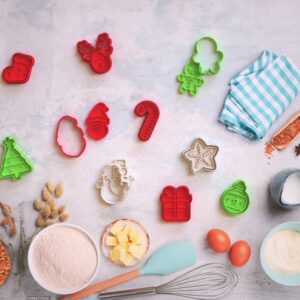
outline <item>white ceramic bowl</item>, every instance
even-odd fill
[[[29,269],[33,277],[38,284],[45,289],[52,293],[61,295],[65,295],[74,293],[83,289],[91,284],[97,274],[99,268],[100,260],[100,253],[99,248],[97,244],[90,234],[81,227],[68,223],[58,223],[60,224],[55,224],[48,227],[44,229],[36,235],[31,244],[29,248],[28,257],[28,263]],[[54,288],[49,286],[42,280],[37,271],[34,265],[33,260],[33,249],[35,244],[39,239],[42,236],[47,233],[47,231],[54,227],[69,227],[74,228],[80,231],[86,235],[95,247],[97,258],[97,264],[93,275],[88,282],[81,286],[75,289],[66,289],[58,288],[54,289]]]

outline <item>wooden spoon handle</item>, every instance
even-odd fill
[[[101,291],[119,284],[130,280],[136,278],[140,276],[140,271],[137,269],[121,275],[115,277],[108,280],[103,281],[87,287],[84,289],[80,291],[73,294],[61,297],[60,300],[76,300],[90,295]]]

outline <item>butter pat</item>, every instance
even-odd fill
[[[116,237],[112,236],[107,236],[106,241],[106,245],[109,246],[116,246],[118,245],[118,241]]]
[[[130,238],[131,243],[136,244],[141,244],[142,241],[141,234],[136,228],[131,228],[129,235],[129,240]]]
[[[144,255],[145,253],[145,249],[141,246],[137,245],[133,245],[131,244],[128,250],[132,255],[134,257],[137,259],[141,259]]]
[[[118,222],[116,223],[111,227],[110,232],[115,236],[120,232],[122,231],[123,227],[120,223],[121,222]]]
[[[120,254],[120,261],[126,266],[130,266],[131,263],[133,259],[133,256],[124,249],[123,250]]]
[[[127,242],[128,242],[128,238],[127,234],[122,231],[118,233],[117,234],[117,240],[119,244],[123,246],[124,244],[124,247]]]
[[[111,250],[110,251],[110,257],[113,262],[115,262],[119,261],[121,256],[122,249],[119,245],[115,247]]]

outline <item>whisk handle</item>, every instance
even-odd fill
[[[148,287],[146,288],[142,288],[126,290],[113,292],[104,293],[98,294],[98,299],[103,299],[110,300],[112,299],[117,300],[135,297],[144,296],[156,295],[155,288],[156,287]]]

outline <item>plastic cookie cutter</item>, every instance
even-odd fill
[[[10,177],[14,180],[19,180],[24,175],[31,172],[33,170],[33,166],[27,157],[17,148],[16,143],[16,138],[9,136],[3,140],[3,147],[4,149],[3,154],[3,158],[0,167],[0,178],[4,179]]]
[[[200,138],[198,138],[194,140],[192,147],[183,152],[183,156],[190,164],[191,173],[196,174],[202,170],[215,170],[216,166],[215,157],[218,152],[219,148],[216,146],[212,145],[208,145]]]
[[[69,157],[76,158],[74,157],[79,157],[84,151],[86,147],[86,142],[83,130],[78,126],[78,120],[75,118],[71,116],[67,115],[64,116],[59,119],[56,130],[56,143],[63,154]],[[73,139],[67,138],[61,138],[61,133],[59,132],[63,129],[61,128],[64,123],[71,123],[68,125],[72,125],[72,129],[68,128],[68,130],[74,130],[77,132],[75,132],[77,136],[76,139],[73,135]],[[74,148],[74,140],[79,140],[78,150],[74,152],[68,148]]]
[[[200,38],[196,43],[194,52],[192,56],[192,60],[196,63],[199,64],[199,71],[201,75],[213,75],[217,74],[220,70],[222,61],[224,56],[223,52],[219,50],[216,40],[211,37],[207,36]],[[213,63],[206,67],[205,68],[205,64],[202,62],[203,56],[202,58],[202,53],[207,51],[201,50],[205,48],[202,44],[207,43],[211,44],[211,49],[207,49],[215,56],[215,59]],[[206,56],[206,53],[203,54]]]
[[[95,47],[89,43],[85,40],[81,41],[77,43],[77,51],[81,56],[83,61],[88,62],[91,68],[95,73],[102,74],[107,72],[111,69],[112,65],[111,55],[113,51],[112,42],[111,38],[109,37],[108,33],[103,33],[98,36]]]
[[[246,211],[249,205],[249,197],[246,191],[246,185],[244,181],[242,180],[238,180],[230,187],[223,192],[221,199],[221,204],[224,211],[231,215],[239,215]]]
[[[103,103],[101,102],[96,104],[90,112],[86,120],[87,129],[87,133],[89,137],[95,140],[99,140],[103,138],[107,135],[109,130],[108,126],[110,122],[110,120],[107,114],[109,110],[109,108]]]
[[[160,197],[160,201],[162,206],[162,220],[169,222],[185,222],[190,220],[191,214],[191,206],[192,196],[189,191],[188,187],[184,186],[180,186],[176,188],[172,186],[166,186],[163,191]]]
[[[135,114],[140,117],[145,117],[144,121],[139,131],[138,136],[141,141],[145,141],[149,140],[153,132],[160,115],[160,111],[158,106],[153,101],[147,100],[143,100],[136,105],[135,110]]]
[[[11,64],[12,65],[7,67],[3,70],[2,75],[2,77],[5,82],[9,84],[19,84],[26,83],[30,78],[31,71],[34,64],[34,57],[30,55],[21,53],[15,53],[12,57]]]
[[[100,178],[95,188],[99,189],[100,198],[105,202],[109,204],[116,204],[122,201],[126,196],[129,189],[134,178],[130,175],[128,175],[128,171],[125,160],[115,160],[112,164],[108,164],[104,166],[101,170]]]
[[[188,91],[191,96],[195,96],[197,93],[198,87],[201,87],[204,83],[204,81],[201,76],[202,76],[200,72],[199,73],[199,68],[198,64],[192,61],[189,62],[189,63],[185,65],[184,70],[184,72],[177,76],[178,81],[182,82],[179,88],[179,93],[183,94],[184,93]]]

